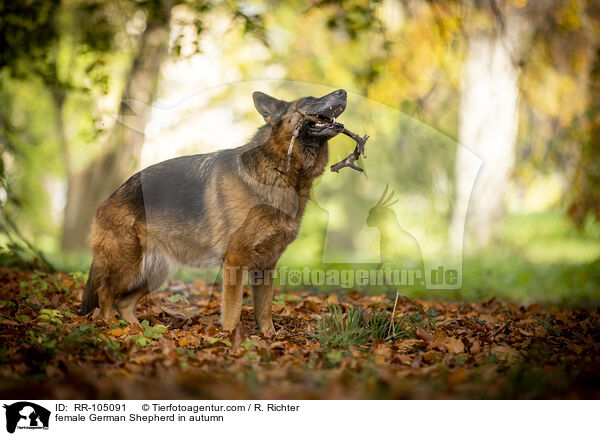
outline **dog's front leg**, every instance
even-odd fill
[[[240,321],[242,304],[244,273],[245,269],[241,266],[233,264],[226,259],[223,266],[223,288],[222,305],[221,322],[223,330],[234,330]]]
[[[264,270],[253,271],[253,275],[251,277],[251,281],[256,322],[260,330],[265,334],[271,334],[275,332],[272,320],[272,308],[273,286],[273,271],[274,267]]]

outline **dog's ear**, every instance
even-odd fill
[[[259,113],[263,116],[264,120],[269,124],[274,120],[278,118],[285,113],[288,107],[289,103],[285,101],[277,99],[259,91],[255,91],[252,95],[255,107]]]

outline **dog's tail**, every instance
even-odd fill
[[[97,273],[94,267],[94,264],[92,263],[89,274],[89,276],[84,289],[82,298],[82,302],[79,314],[83,316],[88,314],[94,310],[98,306],[97,277]]]

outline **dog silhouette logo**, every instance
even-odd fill
[[[14,433],[16,429],[48,429],[50,416],[51,412],[43,407],[31,402],[22,401],[8,405],[4,405],[6,416],[6,428],[9,433]]]

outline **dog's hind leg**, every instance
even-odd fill
[[[172,272],[176,270],[177,264],[169,256],[157,249],[151,249],[146,251],[142,257],[140,264],[139,275],[141,284],[134,287],[123,296],[117,303],[117,308],[121,317],[131,324],[139,323],[135,313],[138,302],[144,296],[158,289],[164,282]]]
[[[127,320],[134,319],[130,316],[129,307],[131,304],[131,300],[133,300],[133,307],[135,310],[135,304],[143,295],[140,288],[144,288],[145,292],[145,286],[136,286],[132,291],[128,291],[130,288],[131,278],[123,274],[123,271],[111,271],[110,279],[103,278],[98,289],[98,300],[101,317],[106,320],[114,320],[115,310],[118,310],[120,315]],[[127,317],[123,316],[126,312]]]
[[[145,284],[135,289],[119,300],[117,304],[117,309],[122,319],[126,321],[131,324],[135,324],[139,323],[136,313],[137,304],[141,298],[148,294],[148,288]]]
[[[100,310],[100,314],[101,318],[108,321],[115,318],[114,317],[116,307],[115,303],[115,299],[111,292],[107,288],[105,283],[102,283],[98,291],[98,301]]]

